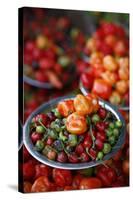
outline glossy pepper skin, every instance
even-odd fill
[[[106,100],[108,100],[111,94],[112,90],[111,86],[105,81],[102,79],[95,79],[92,90],[93,93],[97,95]]]
[[[92,189],[101,188],[102,186],[102,181],[98,178],[94,177],[90,177],[88,178],[84,178],[81,180],[79,188],[83,190],[84,189]]]
[[[72,181],[72,174],[70,170],[58,169],[53,169],[52,175],[55,182],[57,186],[61,187],[65,187],[67,184],[67,186],[71,185]]]
[[[103,186],[108,187],[112,185],[115,181],[117,177],[116,171],[113,169],[114,168],[108,167],[103,166],[99,168],[97,172],[97,177],[100,178],[101,182],[102,181]]]

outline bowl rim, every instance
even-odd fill
[[[53,89],[55,88],[54,85],[53,85],[49,82],[42,82],[32,78],[30,76],[26,75],[23,73],[23,81],[31,86],[37,87],[38,88],[47,89],[51,90],[49,89]],[[76,67],[73,61],[68,67],[68,68],[72,68],[70,69],[74,70],[73,76],[71,76],[67,82],[63,85],[63,89],[64,88],[69,85],[75,80],[77,76]],[[24,65],[23,69],[26,65],[28,64],[24,64]]]
[[[55,87],[51,86],[53,85],[47,82],[41,82],[37,80],[30,78],[29,76],[23,75],[23,78],[24,82],[32,86],[45,89],[51,89]]]
[[[43,112],[47,109],[53,107],[53,105],[56,106],[59,101],[64,100],[72,99],[76,96],[69,95],[68,96],[64,96],[62,97],[56,98],[46,103],[44,103],[40,106],[34,111],[32,113],[28,118],[25,123],[24,127],[23,132],[24,143],[27,149],[33,157],[37,159],[40,162],[49,166],[57,168],[74,170],[81,169],[83,169],[93,167],[103,163],[105,161],[109,159],[114,155],[116,154],[119,149],[120,149],[124,142],[126,130],[126,124],[124,119],[117,109],[109,103],[102,100],[98,100],[100,105],[105,107],[105,108],[113,113],[117,119],[122,121],[121,135],[117,141],[116,145],[114,147],[111,152],[104,156],[103,160],[99,161],[93,161],[82,163],[62,163],[50,160],[44,156],[40,153],[36,151],[35,151],[33,143],[31,142],[30,135],[29,126],[28,126],[34,116],[42,112],[43,110]]]

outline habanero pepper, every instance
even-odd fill
[[[107,167],[103,166],[99,168],[96,175],[101,180],[103,185],[106,187],[108,187],[112,185],[115,181],[117,177],[115,170],[110,167]]]

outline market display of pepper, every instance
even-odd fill
[[[85,69],[81,76],[81,81],[84,87],[93,93],[106,100],[110,101],[112,104],[124,106],[129,106],[129,45],[128,38],[126,32],[122,26],[112,23],[103,22],[100,26],[94,33],[91,38],[88,39],[85,48],[86,55],[89,57],[88,65]]]
[[[38,23],[38,14],[34,20],[28,20],[29,18],[25,15],[24,26],[24,30],[26,31],[25,35],[24,46],[24,74],[32,79],[36,80],[42,83],[50,83],[54,87],[60,89],[72,82],[74,77],[71,78],[71,74],[76,75],[76,70],[75,61],[80,55],[85,44],[85,36],[82,31],[77,28],[72,26],[71,20],[66,16],[58,17],[54,17],[47,15],[47,10],[45,14],[40,9],[40,14],[44,14],[43,21],[41,19]],[[28,27],[29,33],[27,33],[27,25]]]
[[[113,147],[116,143],[119,137],[122,126],[122,122],[116,119],[111,112],[108,111],[104,108],[99,105],[98,98],[94,95],[88,94],[90,95],[85,96],[78,94],[74,99],[70,99],[62,101],[58,103],[56,108],[52,109],[51,112],[39,114],[33,118],[30,127],[30,136],[35,148],[35,151],[37,151],[51,160],[54,160],[58,162],[64,163],[71,162],[69,163],[88,162],[91,160],[102,160],[106,154],[110,153]]]
[[[26,148],[24,144],[19,151],[19,190],[25,193],[78,190],[129,186],[129,111],[124,111],[119,109],[126,122],[126,137],[124,143],[116,154],[108,160],[104,161],[104,156],[108,155],[113,149],[119,138],[122,126],[122,122],[116,119],[112,113],[99,105],[99,97],[119,107],[129,106],[129,46],[128,29],[115,20],[111,22],[98,18],[94,25],[95,29],[94,33],[88,34],[72,23],[70,15],[52,15],[49,9],[33,8],[25,8],[24,15],[24,75],[30,79],[35,80],[44,84],[46,83],[50,84],[52,89],[41,88],[25,83],[24,86],[24,123],[35,109],[43,103],[55,98],[70,94],[74,94],[74,98],[60,101],[56,106],[46,113],[42,112],[32,118],[32,122],[29,124],[30,130],[30,139],[34,147],[34,151],[42,155],[48,159],[60,163],[79,164],[94,161],[101,161],[102,164],[89,168],[77,170],[70,170],[51,167],[40,162],[32,156]],[[82,93],[79,88],[80,83],[89,92],[86,95]],[[124,19],[124,14],[119,14]],[[92,11],[90,16],[93,18]]]

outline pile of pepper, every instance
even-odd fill
[[[91,160],[102,160],[106,154],[110,153],[117,141],[119,137],[121,128],[122,126],[122,122],[116,119],[112,114],[112,113],[103,108],[99,105],[98,98],[94,95],[88,94],[90,95],[85,96],[78,94],[74,99],[70,99],[62,101],[58,103],[56,108],[47,113],[43,113],[39,114],[32,119],[30,126],[30,135],[32,142],[35,147],[34,150],[40,152],[44,156],[51,160],[54,160],[63,163],[71,162],[69,163],[88,162]]]
[[[89,60],[86,64],[84,71],[82,71],[81,79],[83,86],[93,93],[106,100],[110,101],[112,104],[124,106],[129,106],[129,45],[128,38],[125,31],[123,27],[113,23],[103,22],[100,26],[94,33],[91,38],[88,39],[85,48],[85,52],[89,59]]]
[[[124,29],[119,25],[112,23],[102,22],[99,27],[91,37],[87,41],[84,33],[72,24],[70,18],[65,16],[59,17],[51,16],[50,18],[47,14],[47,9],[26,8],[24,18],[24,74],[33,79],[43,83],[48,82],[59,90],[46,90],[38,89],[25,84],[25,119],[41,104],[55,97],[62,96],[78,87],[80,77],[83,84],[88,90],[116,105],[129,105],[129,55],[128,38]],[[20,190],[24,192],[38,192],[76,190],[111,187],[120,187],[129,185],[129,113],[121,111],[126,121],[127,126],[127,130],[125,143],[115,156],[97,167],[81,170],[67,170],[52,168],[39,162],[32,157],[24,145],[19,152],[20,156],[19,160],[20,180]],[[84,162],[94,159],[104,159],[103,147],[105,137],[111,138],[109,144],[113,147],[117,137],[114,137],[114,134],[118,135],[116,123],[109,123],[106,132],[106,136],[102,131],[104,127],[102,123],[107,113],[105,109],[99,108],[98,113],[94,114],[94,121],[96,132],[96,136],[93,130],[95,138],[103,142],[97,143],[99,149],[95,151],[92,147],[92,138],[84,140],[79,145],[77,138],[82,137],[84,134],[78,135],[70,132],[69,134],[74,136],[70,137],[69,143],[72,147],[77,155],[83,158],[76,160],[72,153],[72,159],[68,158],[64,150],[57,153],[51,154],[56,161],[61,162]],[[42,140],[42,124],[38,123],[38,118],[46,119],[45,114],[40,114],[40,116],[36,116],[36,120],[37,125],[31,135],[32,140],[34,145],[40,148],[40,145],[38,141]],[[46,114],[57,129],[56,119],[62,120],[66,117],[67,110],[62,110],[64,104],[66,109],[66,102],[62,102],[58,107],[60,112],[56,110]],[[70,76],[72,77],[73,65],[77,79],[72,81],[69,88],[64,89],[64,87],[69,80]],[[51,147],[56,140],[50,137],[47,140],[47,145]],[[64,132],[60,135],[61,141],[65,140]],[[89,147],[89,155],[82,151]],[[58,114],[63,117],[57,118]],[[101,121],[97,121],[99,117]],[[49,129],[49,124],[47,128]]]
[[[80,55],[85,44],[85,36],[82,31],[72,25],[71,21],[68,16],[57,17],[48,15],[46,9],[44,14],[42,9],[37,12],[33,9],[32,10],[34,16],[34,20],[30,19],[29,20],[29,16],[25,16],[24,21],[24,30],[26,30],[24,44],[24,74],[32,79],[36,80],[43,83],[49,83],[56,88],[61,89],[70,82],[71,83],[74,77],[70,81],[71,74],[76,75],[76,70],[75,61]],[[37,18],[39,13],[43,16],[41,20]],[[27,31],[27,26],[29,27]]]
[[[97,167],[93,168],[86,169],[80,170],[67,170],[52,168],[43,164],[40,163],[32,157],[24,146],[23,147],[20,153],[23,154],[23,160],[24,161],[20,160],[20,170],[23,181],[23,182],[20,183],[20,188],[24,193],[35,192],[61,191],[74,190],[93,189],[98,188],[119,187],[128,186],[129,184],[129,163],[128,159],[129,157],[128,140],[127,140],[123,147],[112,159],[105,162],[101,165]]]

